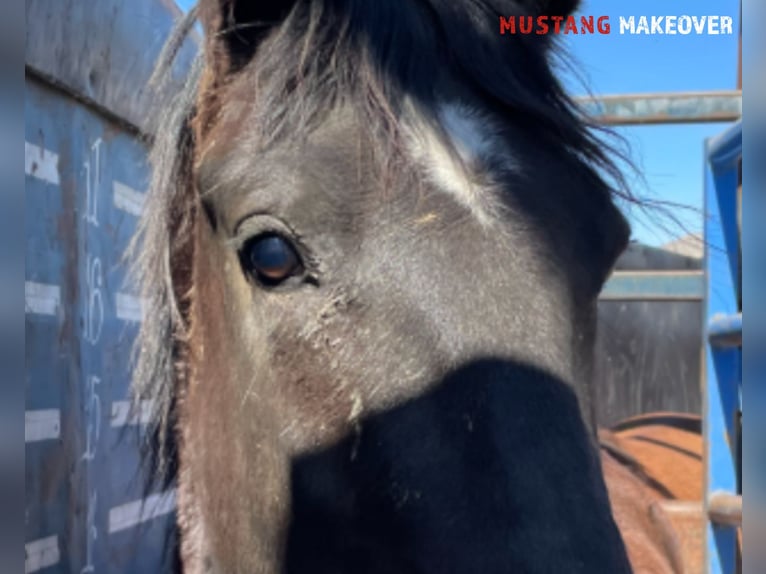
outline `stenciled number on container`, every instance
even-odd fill
[[[102,141],[101,138],[97,138],[94,143],[90,146],[89,157],[84,163],[86,178],[86,209],[84,217],[87,222],[95,227],[99,227],[98,214],[98,191],[101,179],[100,153]]]
[[[100,383],[100,377],[93,375],[88,377],[87,387],[86,404],[85,408],[87,420],[86,439],[86,448],[82,458],[85,461],[92,461],[95,457],[95,453],[100,434],[101,418],[101,405],[100,398],[97,391],[97,387]]]
[[[97,138],[88,150],[88,159],[84,161],[85,177],[85,211],[84,215],[85,287],[83,338],[90,351],[97,351],[100,341],[105,318],[104,297],[102,290],[104,286],[103,267],[100,257],[88,253],[88,239],[89,231],[97,231],[99,227],[98,204],[101,179],[101,138]],[[96,519],[98,493],[94,485],[91,489],[90,473],[91,469],[91,461],[95,460],[100,435],[102,412],[99,390],[101,379],[99,374],[91,371],[85,374],[85,408],[86,426],[85,451],[82,456],[85,467],[87,491],[86,550],[86,563],[79,574],[91,574],[95,572],[94,551],[99,535]]]
[[[104,319],[104,313],[103,298],[101,289],[103,285],[103,275],[102,266],[100,258],[88,255],[86,261],[86,295],[85,340],[93,346],[97,344],[100,339],[101,331]]]

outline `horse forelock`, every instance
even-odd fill
[[[296,3],[286,19],[266,36],[250,60],[224,78],[215,78],[217,67],[202,63],[216,51],[199,55],[184,86],[159,110],[151,156],[152,180],[148,201],[134,244],[135,270],[148,306],[136,347],[138,352],[134,378],[135,397],[152,400],[154,407],[146,456],[155,477],[166,483],[174,481],[177,464],[175,428],[177,397],[186,367],[187,301],[191,283],[190,239],[197,202],[192,176],[194,164],[210,145],[211,135],[238,106],[256,109],[256,120],[246,130],[259,132],[264,146],[285,136],[311,132],[339,104],[348,103],[369,126],[380,157],[388,160],[413,147],[408,139],[419,119],[439,129],[459,163],[442,162],[447,156],[431,144],[420,148],[434,177],[454,186],[455,165],[469,165],[504,152],[497,138],[483,139],[505,122],[534,126],[542,139],[582,166],[596,184],[594,192],[632,199],[604,145],[591,131],[592,126],[578,111],[552,72],[547,44],[538,39],[498,37],[495,2],[431,2],[402,4],[388,1],[350,0]],[[170,77],[175,52],[193,27],[197,14],[193,10],[179,23],[157,68],[156,78]],[[459,187],[451,190],[481,214],[488,207]],[[605,184],[598,172],[609,174],[618,184],[614,190]],[[405,113],[406,102],[416,101],[416,116]],[[450,93],[450,83],[466,87],[467,93]],[[472,107],[461,103],[469,93]],[[217,33],[225,35],[235,31],[226,29]]]
[[[259,28],[250,57],[223,66],[219,61],[207,63],[196,122],[201,154],[207,143],[202,141],[227,109],[229,116],[242,113],[236,108],[257,110],[247,127],[249,133],[257,132],[265,147],[276,139],[312,131],[340,102],[351,103],[371,129],[379,132],[377,143],[384,146],[380,156],[390,158],[392,142],[398,145],[407,100],[420,103],[420,113],[429,115],[447,130],[456,126],[448,114],[440,114],[447,104],[464,99],[476,100],[484,113],[491,112],[503,122],[523,123],[533,127],[541,139],[610,178],[615,195],[634,200],[611,158],[611,150],[593,130],[604,131],[588,121],[566,94],[553,72],[552,60],[566,57],[560,46],[552,50],[550,38],[499,35],[497,25],[499,13],[522,13],[529,8],[521,1],[448,2],[437,0],[417,3],[373,0],[316,1],[295,3],[284,19],[270,28],[261,22],[215,22],[216,29],[208,30],[204,48],[208,59],[233,60],[221,45],[223,38],[245,34],[249,28]],[[466,109],[460,104],[451,109]]]

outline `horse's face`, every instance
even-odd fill
[[[215,371],[228,362],[228,381],[214,383],[216,393],[226,392],[231,408],[249,418],[262,409],[279,415],[280,448],[291,455],[334,442],[357,427],[359,418],[422,394],[453,369],[478,358],[493,357],[533,364],[568,381],[575,382],[575,314],[589,299],[574,292],[563,254],[572,238],[556,225],[563,246],[557,248],[534,221],[535,197],[557,188],[572,194],[571,173],[545,171],[545,152],[518,132],[523,145],[487,140],[491,124],[466,114],[458,107],[445,107],[449,130],[443,137],[424,126],[412,142],[412,159],[386,181],[372,157],[371,133],[343,109],[303,140],[290,138],[268,150],[259,150],[247,128],[256,120],[244,118],[220,128],[199,164],[198,181],[206,214],[199,227],[195,288],[199,305],[197,333],[204,351],[202,362]],[[450,155],[451,144],[465,151],[467,171]],[[521,171],[539,175],[525,179]]]
[[[406,93],[392,111],[396,130],[388,133],[371,124],[351,94],[307,128],[270,137],[259,127],[268,113],[258,95],[259,83],[270,80],[258,72],[258,55],[221,81],[210,71],[206,80],[216,85],[215,103],[202,97],[192,184],[200,199],[191,252],[190,379],[181,396],[181,513],[187,565],[205,555],[220,572],[293,571],[485,571],[512,563],[525,571],[605,565],[615,573],[625,564],[619,547],[596,549],[582,539],[590,529],[614,530],[576,399],[587,372],[593,302],[604,276],[625,241],[625,224],[586,167],[541,136],[533,122],[515,121],[444,73],[438,76],[442,97],[430,102]],[[553,544],[559,558],[543,557]],[[581,494],[560,495],[570,487]]]

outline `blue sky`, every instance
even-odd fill
[[[563,42],[576,63],[578,73],[593,94],[630,94],[654,92],[723,90],[736,88],[738,31],[739,27],[739,0],[583,0],[578,13],[597,16],[608,15],[614,31],[609,35],[562,36]],[[616,130],[627,139],[633,160],[642,171],[645,182],[631,180],[636,194],[688,205],[698,211],[676,211],[689,231],[699,232],[702,225],[701,210],[703,193],[703,147],[705,138],[719,134],[727,125],[720,124],[700,124],[623,127]],[[734,18],[734,35],[636,36],[615,34],[619,16],[668,15],[728,15]],[[671,239],[673,234],[684,234],[682,229],[658,226],[651,217],[629,214],[636,239],[651,245],[660,245]],[[583,86],[572,74],[563,73],[565,84],[573,95],[583,94]],[[193,0],[178,0],[179,7],[186,9],[193,4]]]
[[[566,36],[564,44],[578,64],[578,69],[593,94],[624,94],[657,92],[722,90],[736,88],[739,17],[739,0],[584,0],[579,11],[583,14],[608,15],[614,31],[618,26],[618,16],[682,14],[697,15],[728,15],[734,18],[734,35],[689,36],[604,35]],[[698,124],[621,127],[617,131],[628,139],[633,159],[642,170],[646,184],[635,183],[637,193],[684,204],[700,210],[703,196],[703,147],[705,138],[719,134],[727,124]],[[658,245],[670,239],[668,231],[660,228],[644,217],[631,220],[636,238],[651,245]],[[699,212],[679,212],[685,225],[693,231],[701,231],[702,219]],[[565,82],[571,93],[581,94],[581,85],[565,74]]]

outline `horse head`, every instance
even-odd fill
[[[202,0],[197,13],[206,34],[198,70],[163,119],[154,147],[154,186],[141,231],[139,268],[150,307],[139,342],[138,391],[155,399],[155,456],[169,481],[178,477],[182,559],[189,572],[625,572],[629,569],[601,476],[589,398],[596,296],[630,232],[603,174],[614,170],[604,150],[557,81],[549,61],[557,49],[548,37],[499,35],[499,15],[567,15],[577,6],[574,0],[459,1],[345,0],[286,1]]]

